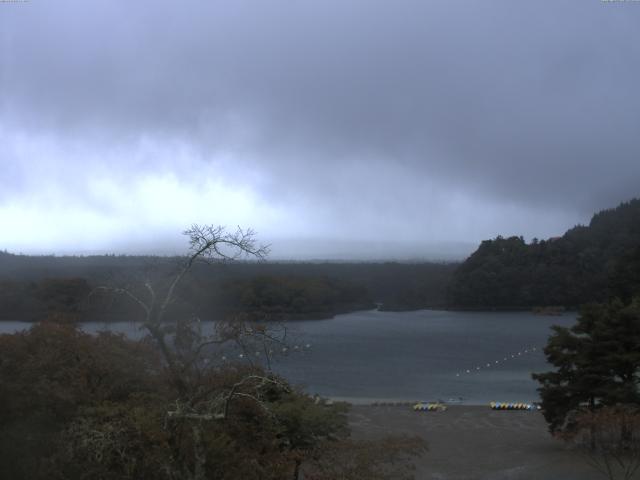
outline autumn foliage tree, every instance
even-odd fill
[[[632,480],[640,470],[640,405],[617,405],[605,407],[592,411],[583,411],[577,414],[573,420],[574,428],[561,434],[561,438],[577,449],[591,466],[609,480]]]
[[[54,478],[53,458],[59,453],[61,435],[68,426],[85,409],[104,404],[126,402],[133,393],[143,396],[162,391],[162,386],[157,375],[159,364],[154,349],[144,342],[130,342],[121,336],[104,333],[93,336],[83,333],[71,325],[44,321],[28,330],[11,335],[0,335],[0,432],[0,478]]]

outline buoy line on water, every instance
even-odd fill
[[[533,346],[535,347],[528,347],[513,353],[503,356],[502,359],[496,359],[496,360],[478,365],[456,372],[455,376],[458,377],[474,373],[480,373],[483,369],[487,369],[493,367],[498,366],[510,360],[519,358],[525,355],[536,353],[543,349]]]
[[[302,345],[294,345],[291,347],[282,347],[278,352],[283,355],[288,355],[292,351],[296,353],[301,352],[303,353],[311,350],[312,345],[309,343]],[[255,351],[254,356],[260,358],[263,354],[270,358],[275,354],[274,349],[270,349],[264,353],[258,350]],[[226,362],[231,361],[234,355],[223,355],[219,358],[222,362]],[[241,360],[252,356],[248,353],[238,353],[237,358]]]

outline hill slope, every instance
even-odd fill
[[[222,263],[209,266],[198,265],[177,291],[181,306],[180,314],[196,313],[203,318],[213,318],[225,314],[243,312],[256,317],[325,318],[340,313],[375,307],[374,303],[382,303],[385,310],[403,310],[446,305],[446,289],[456,265],[437,263],[266,263],[239,262],[228,264]],[[82,319],[135,318],[140,308],[125,300],[101,303],[94,297],[88,302],[89,293],[95,286],[128,283],[140,286],[140,276],[164,281],[173,275],[178,258],[121,256],[60,257],[48,256],[36,257],[0,252],[0,320],[38,320],[53,312],[75,315]]]
[[[602,211],[593,216],[588,226],[577,226],[569,230],[560,238],[539,241],[535,240],[528,244],[520,237],[502,238],[483,241],[479,247],[455,272],[449,287],[449,303],[455,307],[475,308],[504,307],[518,308],[542,305],[560,305],[572,307],[592,301],[600,301],[610,295],[627,297],[638,290],[640,258],[640,199],[634,199],[615,208]]]

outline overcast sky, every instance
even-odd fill
[[[253,227],[264,241],[272,243],[274,258],[436,258],[468,254],[478,241],[500,235],[557,236],[575,224],[588,222],[592,213],[640,195],[640,2],[587,0],[515,1],[342,0],[102,1],[31,0],[24,3],[0,2],[0,249],[25,253],[178,252],[185,244],[180,232],[194,222]]]

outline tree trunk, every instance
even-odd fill
[[[206,453],[202,441],[201,429],[199,424],[197,424],[192,427],[193,434],[194,448],[194,467],[193,480],[206,480],[206,473],[205,469],[206,461]]]
[[[296,459],[295,462],[295,466],[294,471],[293,480],[299,480],[301,461],[300,459]]]

